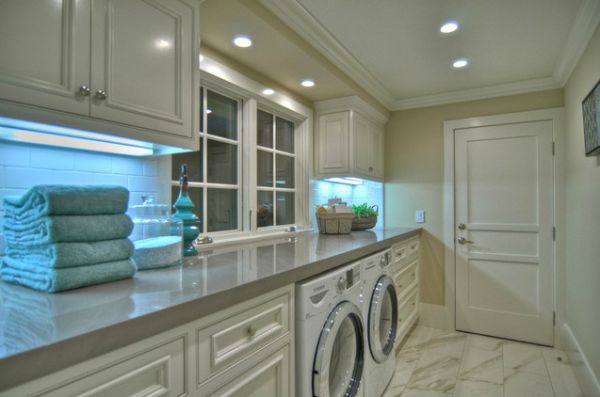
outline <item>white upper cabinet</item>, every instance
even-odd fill
[[[387,120],[387,115],[382,114],[357,97],[345,97],[315,103],[316,112],[315,169],[317,178],[327,177],[351,176],[375,180],[383,180],[384,126]]]
[[[0,5],[0,98],[31,105],[84,115],[89,115],[89,102],[85,96],[86,91],[79,92],[80,87],[89,87],[90,75],[90,31],[89,27],[90,1],[77,2],[73,0],[53,1],[19,0],[5,0]]]
[[[161,144],[195,149],[198,145],[199,101],[199,2],[190,0],[7,0],[0,4],[0,100],[0,116],[15,117],[124,136]]]

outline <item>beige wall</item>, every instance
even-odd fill
[[[600,303],[600,157],[585,157],[584,146],[581,102],[600,78],[600,28],[598,28],[580,61],[572,74],[565,87],[566,129],[565,136],[566,168],[565,172],[566,210],[566,291],[567,322],[578,341],[597,377],[600,377],[600,311],[598,307]]]
[[[424,226],[421,275],[421,298],[424,303],[443,305],[445,300],[444,279],[443,221],[443,121],[479,116],[535,110],[563,106],[563,98],[562,89],[453,104],[424,108],[393,112],[386,127],[385,142],[385,218],[386,226],[415,226],[414,217],[416,209],[426,210],[426,222]]]

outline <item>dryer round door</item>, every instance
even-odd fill
[[[352,397],[357,395],[363,375],[364,363],[364,332],[360,311],[357,306],[347,300],[338,304],[328,316],[320,335],[315,355],[313,374],[313,395],[319,397]]]
[[[397,307],[397,296],[393,281],[390,277],[384,275],[379,278],[372,293],[369,309],[368,324],[368,335],[369,347],[373,358],[378,364],[383,362],[393,353],[393,349],[397,333],[397,318],[398,314]]]

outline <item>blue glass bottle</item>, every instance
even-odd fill
[[[180,189],[178,197],[173,207],[175,210],[174,217],[183,220],[183,252],[184,256],[194,256],[199,254],[193,244],[200,233],[199,223],[200,223],[199,217],[193,212],[194,205],[189,196],[189,188],[188,183],[187,168],[186,164],[182,164],[179,181]]]

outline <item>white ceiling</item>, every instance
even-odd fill
[[[600,7],[597,0],[328,0],[261,0],[261,2],[389,108],[406,108],[454,101],[560,87],[570,72],[598,22]],[[444,36],[439,31],[440,24],[451,19],[460,23],[460,30]],[[452,68],[452,60],[463,56],[470,60],[470,66],[459,70]]]

